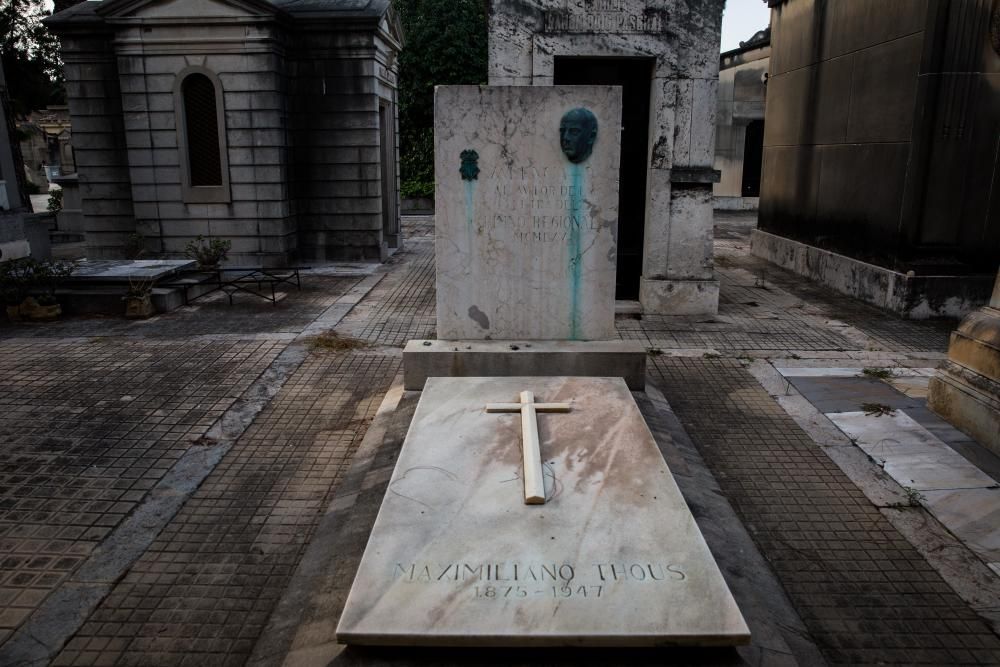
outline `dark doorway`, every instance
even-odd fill
[[[649,113],[653,66],[653,59],[633,58],[555,57],[554,84],[559,85],[617,85],[623,87],[623,108],[620,177],[616,298],[633,300],[638,298],[642,267],[647,188]]]
[[[741,193],[743,197],[760,197],[760,191],[764,132],[764,120],[754,120],[747,125],[745,139],[742,182],[742,188]]]
[[[389,250],[399,248],[399,212],[397,206],[396,150],[395,133],[395,118],[389,103],[381,99],[379,106],[381,178],[381,194],[383,233],[383,240]]]

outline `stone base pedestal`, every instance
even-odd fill
[[[751,254],[757,257],[827,286],[843,294],[912,319],[924,319],[936,317],[963,317],[989,300],[993,276],[944,275],[922,276],[905,274],[760,230],[755,228],[751,235]]]
[[[481,341],[410,340],[403,351],[404,373],[404,386],[406,390],[421,391],[428,377],[470,377],[549,376],[622,377],[631,390],[642,390],[645,386],[646,351],[641,344],[625,341]]]
[[[935,377],[930,380],[928,405],[937,413],[957,428],[968,434],[995,453],[1000,455],[1000,384],[951,362],[946,362]]]
[[[714,315],[718,312],[719,292],[719,280],[677,280],[663,279],[657,280],[642,278],[640,284],[640,294],[639,299],[643,312],[649,314],[680,315]]]
[[[949,359],[931,380],[928,404],[935,412],[994,452],[1000,455],[1000,310],[995,306],[1000,304],[1000,281],[993,307],[986,307],[969,315],[952,335],[949,350]]]

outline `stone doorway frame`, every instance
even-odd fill
[[[707,154],[706,165],[714,163],[714,136],[717,84],[699,89],[696,79],[679,79],[667,59],[656,57],[654,61],[650,95],[643,265],[639,299],[643,312],[663,314],[714,314],[718,312],[719,283],[714,273],[712,186],[720,177],[712,167],[687,166],[698,161],[691,156],[701,150]],[[513,76],[518,80],[528,79],[535,86],[554,86],[555,59],[559,57],[628,58],[650,58],[650,50],[633,47],[629,35],[602,34],[601,49],[581,48],[579,34],[552,34],[532,33],[531,38],[531,77]],[[706,137],[687,136],[687,144],[679,146],[684,133],[675,141],[675,128],[678,122],[690,122],[700,97],[711,117],[706,125],[712,133]],[[674,166],[678,152],[689,157]],[[694,273],[705,275],[700,279],[690,277]]]

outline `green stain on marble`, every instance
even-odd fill
[[[570,339],[575,340],[580,340],[581,314],[582,263],[583,196],[586,172],[582,164],[569,164],[567,168],[567,180],[570,184],[569,213],[571,217],[568,242],[569,246],[570,313]]]
[[[464,180],[465,202],[465,211],[468,231],[469,229],[470,233],[474,226],[475,212],[475,193],[477,180]]]

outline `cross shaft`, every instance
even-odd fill
[[[569,412],[572,406],[567,403],[535,403],[533,392],[523,390],[520,394],[520,403],[505,403],[487,404],[486,409],[487,413],[500,413],[519,412],[521,416],[524,492],[525,504],[545,504],[544,482],[541,463],[541,455],[537,424],[537,412]]]

